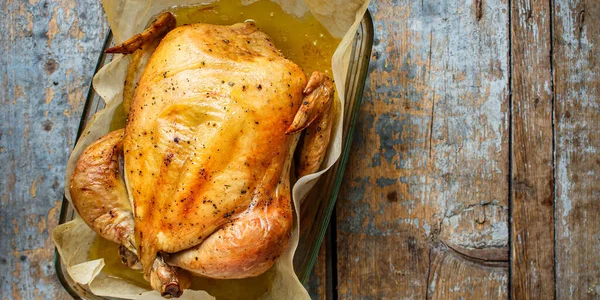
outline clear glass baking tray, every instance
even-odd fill
[[[323,239],[337,198],[351,146],[354,131],[360,106],[372,48],[374,30],[371,16],[368,10],[361,22],[356,34],[353,45],[347,81],[345,85],[346,102],[343,124],[343,141],[341,158],[320,179],[304,201],[300,210],[301,224],[300,241],[294,259],[294,269],[300,280],[304,283],[308,280],[319,251]],[[70,295],[76,299],[104,299],[94,295],[76,283],[69,277],[57,251],[55,251],[55,269],[60,282]],[[95,113],[104,108],[104,102],[94,91],[90,86],[76,138],[81,135],[82,131]],[[74,216],[74,210],[71,204],[63,197],[59,221],[59,225],[72,220]],[[96,67],[95,73],[112,59],[112,54],[101,54]],[[112,36],[109,32],[104,45],[105,50],[112,44]]]

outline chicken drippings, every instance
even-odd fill
[[[270,270],[256,277],[241,279],[215,279],[192,276],[192,282],[191,289],[204,290],[218,299],[254,299],[258,298],[267,292],[270,283],[273,279],[273,272]],[[143,277],[141,271],[131,269],[122,264],[118,255],[114,255],[118,252],[119,245],[101,237],[97,236],[91,247],[88,259],[93,260],[103,258],[105,263],[102,272],[109,276],[119,278],[136,285],[149,289],[151,289],[150,284]]]

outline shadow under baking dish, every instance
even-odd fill
[[[357,31],[353,44],[345,89],[346,100],[344,110],[342,152],[338,161],[331,167],[329,171],[323,174],[302,204],[300,210],[300,217],[301,227],[299,244],[294,257],[294,269],[301,282],[306,283],[316,260],[323,238],[328,227],[331,215],[336,201],[351,147],[353,135],[361,103],[372,47],[374,30],[371,16],[368,10],[364,16]],[[55,266],[57,275],[64,288],[76,299],[105,299],[94,295],[73,281],[69,276],[58,252],[55,250]],[[83,130],[96,112],[104,109],[104,102],[94,91],[90,86],[76,138],[79,138]],[[59,224],[65,223],[73,219],[75,215],[73,206],[64,197],[60,213]],[[95,72],[99,70],[112,59],[112,55],[102,54],[98,61]],[[110,47],[112,40],[112,36],[109,32],[104,45],[104,49]]]

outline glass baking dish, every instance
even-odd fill
[[[367,9],[355,36],[345,89],[346,98],[343,131],[342,152],[339,160],[333,165],[329,171],[323,174],[302,204],[300,211],[301,224],[300,241],[294,257],[294,269],[301,282],[306,283],[314,265],[336,201],[352,142],[353,134],[360,106],[370,58],[373,40],[373,25],[370,13]],[[60,282],[70,295],[76,299],[105,299],[94,295],[73,281],[66,272],[65,267],[61,260],[59,253],[55,250],[55,269]],[[104,109],[104,102],[90,86],[76,138],[79,138],[83,130],[96,112]],[[59,225],[74,219],[74,209],[67,199],[63,198],[59,220]],[[103,53],[98,60],[95,72],[111,61],[112,55]],[[109,33],[104,44],[104,50],[112,45],[112,35]]]

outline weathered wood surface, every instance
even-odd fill
[[[330,259],[331,252],[331,232],[328,231],[319,251],[319,254],[312,273],[305,286],[309,292],[311,299],[330,299],[332,295],[332,282],[327,279],[332,277],[331,258]]]
[[[600,297],[600,188],[600,76],[597,69],[600,56],[600,4],[594,0],[527,1],[523,0],[476,0],[448,1],[372,0],[371,9],[375,22],[375,44],[359,124],[331,232],[307,286],[313,299],[446,298],[523,298],[594,299]],[[57,223],[66,160],[73,143],[85,96],[107,27],[99,1],[3,1],[0,40],[0,66],[2,86],[0,93],[0,178],[0,299],[69,299],[55,277],[53,263],[53,245],[48,234]]]
[[[595,0],[579,1],[556,0],[553,18],[554,29],[553,46],[555,111],[556,161],[556,294],[558,299],[600,299],[600,109],[600,2]]]
[[[0,91],[0,163],[1,204],[0,209],[0,299],[54,299],[69,298],[56,277],[54,270],[54,245],[48,233],[57,225],[60,206],[62,200],[65,165],[73,143],[85,98],[99,53],[107,31],[107,26],[98,0],[76,1],[51,1],[39,0],[21,1],[3,0],[1,5],[0,32],[0,79],[2,83]]]
[[[508,218],[509,64],[508,2],[495,0],[484,1],[437,1],[378,1],[372,8],[377,33],[357,136],[337,207],[338,295],[341,299],[505,298],[507,294],[508,270]]]
[[[512,149],[513,156],[512,165],[512,222],[511,226],[512,238],[511,250],[512,264],[511,282],[513,299],[554,299],[554,202],[553,137],[553,112],[551,36],[551,10],[549,1],[539,1],[519,0],[512,2],[512,16],[510,25],[512,38]]]

